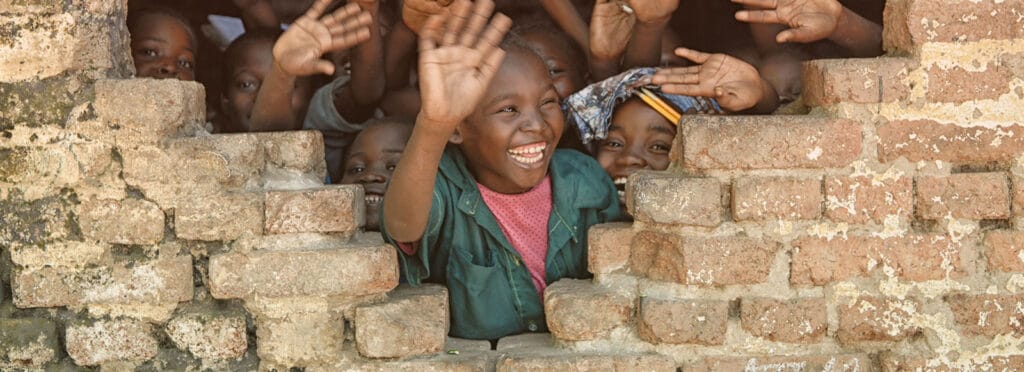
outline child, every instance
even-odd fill
[[[586,278],[587,231],[590,226],[619,218],[621,212],[613,184],[593,159],[574,151],[554,150],[565,125],[557,94],[542,58],[515,38],[501,42],[512,21],[500,13],[485,27],[495,6],[491,0],[460,0],[451,5],[451,17],[440,15],[429,18],[421,30],[419,72],[422,110],[385,194],[382,232],[387,241],[398,244],[402,276],[413,286],[427,281],[447,285],[451,306],[451,336],[491,340],[516,333],[546,330],[542,299],[545,286],[561,278]]]
[[[194,32],[185,18],[175,11],[165,7],[151,7],[137,10],[129,17],[127,24],[131,37],[130,46],[137,77],[168,78],[190,81],[195,80],[195,65],[198,42]]]
[[[525,41],[541,56],[548,68],[557,92],[560,98],[564,99],[584,86],[587,80],[586,57],[581,48],[565,33],[553,25],[543,20],[533,20],[515,27],[511,32]]]
[[[342,170],[337,173],[342,174],[341,183],[346,184],[362,184],[364,189],[366,208],[366,231],[380,231],[380,208],[386,186],[398,162],[412,131],[412,123],[393,118],[371,120],[365,124],[365,128],[356,135],[346,155]]]
[[[731,1],[754,9],[738,11],[735,16],[737,20],[758,24],[777,24],[789,27],[775,35],[775,41],[780,44],[791,42],[808,43],[828,39],[843,47],[854,57],[874,57],[882,54],[882,27],[847,8],[837,0],[733,0]]]

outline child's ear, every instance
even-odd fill
[[[448,141],[450,143],[455,144],[457,145],[462,143],[463,139],[461,135],[461,131],[459,127],[456,127],[456,128],[450,137]]]

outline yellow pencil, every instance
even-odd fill
[[[645,88],[641,88],[639,95],[643,101],[653,108],[668,120],[674,125],[678,123],[682,116],[673,108],[657,96]]]

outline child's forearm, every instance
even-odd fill
[[[254,105],[251,113],[250,124],[250,130],[258,132],[263,131],[292,130],[298,129],[296,119],[293,114],[291,99],[295,86],[296,77],[284,71],[275,60],[271,70],[262,82]]]
[[[374,21],[369,26],[370,38],[357,46],[352,51],[351,66],[351,81],[335,94],[335,106],[339,114],[346,120],[350,122],[363,122],[372,117],[374,109],[383,96],[386,84],[384,72],[384,57],[383,42],[380,32],[376,9],[369,9]]]
[[[452,133],[445,133],[432,129],[440,126],[423,125],[421,116],[417,121],[409,140],[390,180],[384,199],[384,224],[390,236],[398,242],[407,243],[418,241],[425,231],[428,221],[436,178],[441,157],[447,142]]]
[[[882,45],[882,27],[875,23],[862,17],[856,13],[845,7],[843,9],[838,19],[835,31],[830,35],[829,39],[851,52],[854,57],[875,57],[883,54]]]
[[[540,0],[541,5],[554,20],[557,25],[563,30],[585,50],[589,49],[589,30],[587,24],[569,0]]]
[[[388,35],[385,42],[387,47],[384,53],[384,57],[386,84],[386,90],[391,90],[408,86],[410,82],[410,73],[412,66],[416,49],[417,35],[402,22],[397,22]]]
[[[590,74],[594,81],[601,81],[617,74],[620,72],[620,64],[619,66],[620,57],[601,57],[590,54]]]
[[[766,79],[760,78],[760,87],[762,95],[759,101],[752,107],[743,111],[743,113],[750,114],[770,114],[778,108],[779,104],[779,95],[771,84]]]
[[[623,70],[638,67],[651,67],[660,65],[662,34],[670,18],[664,18],[666,19],[649,22],[637,22],[632,33],[623,62]]]

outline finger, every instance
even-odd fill
[[[347,49],[357,45],[369,39],[371,35],[369,27],[364,27],[362,28],[353,30],[337,35],[332,35],[332,44],[323,52],[330,52],[338,50]]]
[[[799,28],[788,29],[781,32],[776,36],[776,40],[778,43],[797,42],[814,42],[823,38],[815,35],[813,31],[806,28],[801,27]]]
[[[496,48],[484,57],[480,66],[479,67],[481,74],[489,79],[495,75],[499,69],[505,57],[506,52],[500,48]]]
[[[319,19],[329,5],[332,0],[317,0],[307,11],[303,16],[305,17],[309,17],[312,19]]]
[[[419,50],[422,51],[437,49],[444,31],[445,17],[439,13],[428,18],[423,25],[420,32],[419,43]]]
[[[694,50],[680,47],[675,49],[675,54],[678,56],[699,64],[705,63],[713,55],[706,53],[701,52]]]
[[[714,93],[712,89],[698,85],[690,84],[665,84],[660,86],[662,92],[670,94],[683,95],[697,97],[695,96],[712,97]]]
[[[370,13],[366,12],[361,12],[358,17],[347,19],[342,23],[331,26],[329,30],[332,36],[339,33],[343,33],[349,30],[354,30],[370,26],[372,23],[372,17]]]
[[[478,50],[485,56],[490,54],[494,49],[498,49],[506,33],[508,32],[512,25],[512,20],[508,17],[501,13],[497,13],[493,18],[474,48]]]
[[[456,44],[460,35],[461,35],[472,10],[473,4],[468,1],[461,0],[454,3],[451,7],[451,14],[448,19],[445,31],[442,40],[441,45],[447,46]]]
[[[736,19],[743,22],[754,23],[783,23],[780,19],[777,12],[774,10],[740,10],[735,15]]]
[[[316,60],[313,64],[312,68],[316,71],[322,73],[326,75],[332,75],[335,69],[335,65],[330,61],[321,59],[322,60]]]
[[[760,8],[766,8],[773,9],[777,8],[777,0],[732,0],[732,2],[748,6]]]
[[[685,74],[657,75],[652,79],[652,83],[660,85],[667,84],[698,84],[700,80],[698,73],[687,73]]]
[[[346,21],[353,16],[363,13],[362,9],[355,3],[349,3],[349,4],[325,16],[322,21],[326,27],[330,27]]]
[[[481,33],[494,11],[495,6],[492,1],[477,1],[474,7],[472,16],[470,18],[467,26],[459,41],[460,46],[472,47],[477,41]]]

